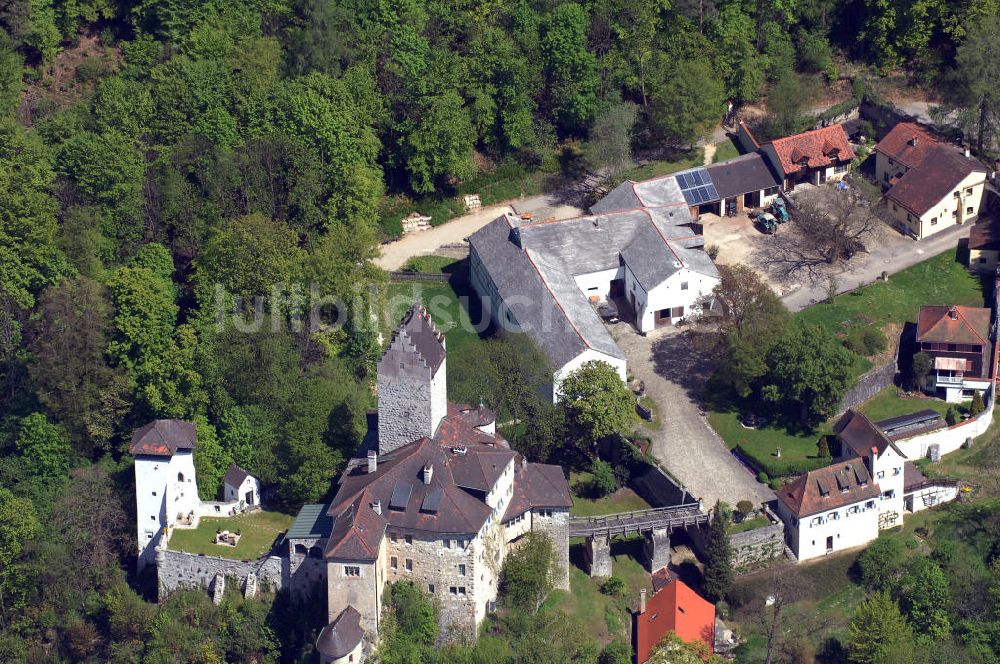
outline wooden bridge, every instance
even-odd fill
[[[705,524],[709,519],[709,514],[701,511],[698,502],[689,504],[589,517],[569,517],[569,537],[584,537],[625,535],[656,530],[670,530]]]

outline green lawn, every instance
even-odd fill
[[[873,421],[878,421],[927,409],[935,410],[942,415],[946,414],[950,404],[938,399],[900,396],[896,388],[890,387],[881,391],[874,397],[863,404],[859,409]]]
[[[741,449],[761,469],[771,477],[779,477],[797,474],[829,464],[829,458],[819,458],[817,444],[820,436],[832,434],[835,418],[823,423],[813,433],[795,433],[773,424],[760,429],[746,429],[738,422],[739,413],[732,411],[723,412],[711,411],[708,416],[711,424],[731,449],[739,445]],[[895,387],[884,389],[858,409],[876,421],[928,409],[932,409],[944,414],[950,405],[940,400],[923,398],[907,398],[899,396]],[[781,458],[775,455],[776,449],[781,446]]]
[[[796,315],[803,320],[823,326],[835,334],[844,332],[849,328],[864,326],[884,327],[889,324],[901,324],[915,321],[920,305],[949,304],[983,307],[984,303],[981,280],[955,259],[955,250],[949,250],[889,277],[888,281],[870,284],[857,291],[837,296],[833,303],[822,303],[809,307]]]
[[[650,577],[641,560],[643,541],[641,537],[614,540],[611,545],[612,561],[612,574],[625,582],[625,589],[619,597],[606,595],[600,592],[601,579],[593,579],[577,565],[571,563],[570,574],[570,591],[553,591],[543,605],[542,610],[557,610],[576,618],[587,635],[597,639],[603,645],[615,639],[630,642],[631,635],[631,611],[637,603],[640,589],[645,587],[650,594],[652,587]],[[571,559],[581,551],[582,542],[574,542],[571,548]]]
[[[294,517],[276,512],[264,511],[224,518],[205,517],[201,519],[197,529],[174,529],[169,540],[169,549],[198,554],[204,554],[239,560],[254,560],[269,551],[279,533],[283,533],[294,522]],[[217,530],[240,531],[242,535],[239,544],[235,547],[214,544],[214,538]]]
[[[716,151],[713,157],[713,163],[717,163],[731,159],[739,156],[739,151],[735,144],[730,140],[728,139],[720,143],[716,144]]]
[[[733,523],[729,525],[728,530],[729,534],[734,534],[768,526],[772,522],[765,516],[760,516],[752,519],[747,519],[739,523]]]
[[[407,309],[415,302],[420,302],[426,307],[439,330],[445,335],[448,352],[449,366],[462,364],[466,359],[475,361],[483,338],[477,328],[485,333],[489,322],[477,308],[473,309],[471,316],[468,307],[475,307],[479,302],[461,277],[455,276],[451,283],[423,282],[392,283],[389,287],[388,317],[383,322],[386,335],[390,335]]]
[[[629,170],[624,174],[624,178],[636,181],[641,181],[704,165],[704,152],[702,148],[695,148],[679,154],[670,160],[653,160],[643,166],[638,166]]]
[[[590,473],[584,472],[571,472],[569,481],[573,494],[573,505],[570,510],[571,516],[595,516],[647,509],[652,509],[650,505],[636,493],[627,487],[621,488],[613,494],[600,499],[591,499],[576,494],[581,493],[586,493],[586,487],[591,477]]]
[[[443,256],[429,255],[410,258],[401,270],[429,274],[449,274],[455,272],[458,268],[461,261],[451,257]]]

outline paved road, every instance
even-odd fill
[[[866,284],[871,283],[879,279],[883,271],[887,271],[890,276],[902,270],[946,251],[955,250],[959,239],[968,237],[971,228],[970,224],[952,228],[920,241],[916,241],[901,235],[894,230],[887,230],[887,236],[880,247],[865,255],[858,262],[857,257],[848,264],[847,269],[835,275],[839,282],[839,293],[855,288],[862,282]],[[804,286],[781,298],[791,311],[798,311],[827,298],[827,283],[820,282]]]
[[[651,433],[653,455],[695,496],[702,499],[707,509],[721,499],[732,505],[745,498],[756,505],[774,498],[773,490],[757,482],[753,473],[736,460],[699,411],[695,391],[703,386],[712,369],[702,355],[692,348],[685,336],[674,328],[666,328],[643,338],[628,325],[623,323],[612,328],[613,334],[627,358],[630,371],[645,384],[646,392],[657,404],[662,428]]]

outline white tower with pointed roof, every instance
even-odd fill
[[[433,438],[441,421],[447,413],[446,352],[444,336],[436,328],[425,308],[415,304],[404,316],[378,366],[378,453],[384,454],[423,437]]]

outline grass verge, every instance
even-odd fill
[[[612,494],[599,499],[595,499],[586,497],[587,489],[592,476],[586,472],[571,472],[569,482],[573,492],[573,505],[570,510],[570,514],[574,516],[595,516],[648,509],[653,507],[628,487],[622,487]]]
[[[170,537],[169,548],[174,550],[238,560],[253,560],[268,552],[279,533],[283,532],[294,522],[294,517],[276,512],[261,511],[253,513],[223,518],[206,517],[201,519],[197,529],[174,529]],[[241,531],[241,539],[236,547],[215,544],[214,540],[217,530],[234,532]]]

